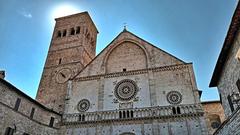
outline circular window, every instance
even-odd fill
[[[178,104],[182,102],[182,96],[180,92],[176,91],[172,91],[168,93],[167,96],[167,101],[171,104]]]
[[[138,89],[137,85],[136,84],[133,80],[126,79],[124,80],[123,80],[117,83],[117,84],[114,91],[115,96],[120,100],[124,101],[128,101],[132,99],[136,96]]]
[[[215,121],[211,123],[211,127],[214,129],[218,128],[220,126],[220,122]]]
[[[77,106],[78,111],[83,112],[87,111],[89,109],[90,105],[90,104],[89,100],[85,99],[81,99],[83,100],[80,100]]]

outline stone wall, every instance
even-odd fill
[[[57,113],[45,107],[37,102],[26,95],[9,83],[7,81],[0,79],[0,119],[1,117],[0,124],[0,134],[4,134],[5,131],[7,127],[10,127],[16,130],[14,134],[23,134],[23,132],[30,134],[39,134],[43,135],[48,134],[57,134],[57,129],[59,129],[60,125],[59,125],[61,118],[60,114]],[[51,127],[50,122],[51,118],[54,118],[53,124]],[[18,109],[16,106],[17,102],[17,100],[20,101]],[[34,113],[32,112],[32,108],[34,108]]]
[[[214,134],[215,135],[239,135],[240,133],[240,107],[238,107],[232,114],[232,115],[227,118],[225,122],[224,120],[224,123],[218,128]]]
[[[232,45],[231,49],[228,54],[230,56],[228,56],[223,68],[221,76],[219,82],[217,86],[218,90],[219,90],[222,101],[223,105],[222,103],[225,113],[226,117],[229,117],[232,113],[227,97],[227,96],[232,94],[234,92],[240,92],[240,91],[237,87],[236,83],[239,78],[240,80],[240,63],[239,59],[236,58],[236,56],[240,46],[240,36],[239,31],[236,35],[236,37]],[[237,107],[235,104],[235,108]]]
[[[180,93],[178,104],[199,104],[199,97],[197,93],[197,89],[195,85],[193,85],[194,80],[191,75],[192,64],[188,65],[180,65],[176,66],[162,67],[158,69],[152,70],[142,70],[142,72],[136,71],[129,71],[118,73],[111,75],[93,76],[83,77],[72,81],[69,91],[68,99],[67,104],[65,110],[68,111],[64,113],[77,113],[79,112],[77,108],[78,104],[82,99],[86,99],[90,101],[89,111],[112,110],[118,109],[129,108],[135,108],[155,106],[164,106],[173,105],[167,100],[168,95],[174,92]],[[126,102],[121,101],[116,95],[115,90],[119,82],[127,79],[131,80],[135,82],[138,89],[134,98]]]
[[[203,117],[194,117],[190,118],[173,118],[158,120],[136,120],[117,122],[111,121],[113,122],[94,124],[82,124],[68,125],[63,127],[61,132],[65,133],[67,135],[76,135],[80,133],[80,134],[93,135],[121,135],[125,133],[130,133],[134,135],[162,135],[160,134],[169,135],[206,135],[207,133],[204,126],[204,122]]]
[[[209,133],[212,134],[214,133],[217,128],[222,124],[225,119],[224,111],[220,101],[210,101],[206,102],[202,102],[203,110],[204,108],[205,116],[206,120]]]

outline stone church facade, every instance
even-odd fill
[[[95,57],[96,41],[98,32],[92,20],[87,12],[77,14],[55,19],[56,23],[39,87],[35,101],[1,78],[1,108],[1,112],[9,112],[7,110],[18,113],[27,120],[15,120],[12,122],[7,122],[11,119],[17,119],[15,115],[7,117],[7,114],[0,114],[2,121],[0,134],[9,133],[22,134],[17,132],[20,126],[23,132],[27,134],[37,134],[96,135],[153,135],[164,134],[175,135],[179,134],[200,135],[208,134],[204,113],[200,100],[199,91],[196,84],[192,63],[187,63],[160,49],[130,32],[125,29],[104,49]],[[38,129],[38,133],[33,131],[34,127]],[[24,98],[19,101],[19,97]]]

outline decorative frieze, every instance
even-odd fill
[[[84,81],[100,79],[100,77],[108,78],[112,78],[122,76],[127,76],[131,75],[144,74],[149,72],[150,71],[154,72],[169,71],[180,70],[186,68],[192,64],[190,63],[186,63],[188,64],[181,64],[168,66],[152,68],[137,70],[128,71],[122,72],[118,72],[106,74],[102,74],[89,76],[76,78],[73,80],[80,81]]]

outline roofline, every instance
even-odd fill
[[[83,11],[85,12],[82,12],[70,15],[61,17],[55,18],[55,22],[56,21],[69,18],[80,15],[85,14],[89,17],[91,22],[95,28],[98,34],[99,32],[96,26],[91,17],[87,11]]]
[[[235,11],[232,17],[231,23],[228,30],[227,35],[226,35],[224,43],[219,56],[213,74],[210,82],[209,87],[216,87],[219,81],[220,75],[221,77],[222,71],[223,69],[226,61],[228,57],[228,54],[231,48],[236,36],[237,31],[238,32],[240,25],[240,4],[239,1],[236,7]]]
[[[214,103],[221,103],[221,101],[219,100],[215,100],[211,101],[202,101],[201,104],[205,104]]]
[[[99,56],[100,56],[101,53],[105,51],[104,50],[108,48],[122,33],[127,32],[143,41],[146,42],[146,43],[151,45],[157,49],[158,49],[171,56],[182,62],[184,63],[182,64],[190,64],[186,62],[185,62],[182,60],[167,52],[159,48],[145,40],[137,36],[131,32],[129,32],[129,31],[125,29],[121,32],[108,44],[107,45],[102,51],[101,50],[99,54],[98,52],[98,55],[93,58],[85,67],[84,65],[84,68],[78,72],[75,76],[74,76],[69,80],[74,80],[85,68],[89,65]],[[191,62],[190,62],[191,64],[193,63]]]
[[[0,82],[8,86],[9,87],[10,87],[18,94],[26,98],[40,107],[46,110],[47,111],[54,113],[58,115],[62,115],[60,113],[56,112],[53,110],[48,108],[37,101],[31,98],[31,97],[24,93],[13,85],[7,81],[3,79],[0,78]]]
[[[106,47],[101,51],[100,50],[100,54],[99,52],[97,56],[96,56],[86,65],[74,76],[69,80],[74,80],[84,69],[90,65],[93,61],[99,57],[102,52],[104,52],[104,49],[105,51],[108,47],[109,46],[120,36],[122,32],[118,34]]]
[[[126,30],[126,32],[127,32],[138,38],[143,41],[147,43],[148,44],[149,44],[155,48],[171,56],[172,57],[173,57],[178,60],[184,63],[188,63],[184,61],[169,53],[163,50],[149,42],[138,36],[129,31]],[[123,32],[124,32],[124,31],[123,30]]]

